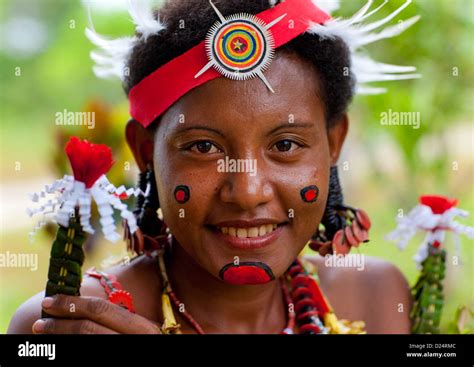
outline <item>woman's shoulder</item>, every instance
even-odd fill
[[[412,303],[411,291],[406,279],[399,269],[393,264],[387,261],[377,258],[363,255],[358,257],[352,257],[352,260],[334,257],[308,256],[303,258],[316,266],[321,287],[332,305],[337,316],[342,319],[359,320],[365,321],[367,332],[372,333],[409,333],[411,325],[409,315]]]
[[[150,311],[146,304],[149,299],[153,294],[153,287],[144,287],[143,284],[156,284],[156,277],[154,260],[145,256],[139,256],[129,261],[125,261],[120,264],[103,270],[105,273],[116,276],[123,289],[131,293],[134,301],[137,313],[150,316]],[[17,309],[10,322],[7,333],[16,334],[32,334],[32,324],[41,317],[41,303],[44,297],[44,289],[27,300]],[[94,297],[108,299],[106,292],[98,279],[85,274],[81,286],[81,296]]]
[[[352,281],[361,281],[365,283],[374,279],[380,279],[389,280],[396,283],[406,283],[406,279],[397,266],[390,262],[379,258],[360,254],[349,254],[352,256],[329,256],[323,257],[319,255],[309,255],[303,256],[303,259],[315,265],[318,275],[330,280],[340,280],[341,277],[350,277]]]
[[[158,302],[161,298],[161,283],[157,260],[156,258],[144,255],[140,255],[128,261],[122,261],[120,264],[104,270],[108,274],[116,276],[123,289],[131,294],[134,304],[135,312],[151,320],[158,321],[161,317],[160,308]]]

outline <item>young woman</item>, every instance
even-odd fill
[[[203,333],[295,333],[362,332],[362,326],[335,320],[332,310],[340,319],[364,320],[367,333],[409,333],[411,297],[407,282],[396,267],[382,260],[366,258],[363,272],[351,267],[326,267],[322,256],[298,257],[309,241],[323,255],[332,253],[347,254],[352,246],[364,241],[370,224],[364,213],[344,205],[337,175],[337,161],[349,127],[349,121],[346,111],[355,90],[362,90],[358,82],[384,80],[385,71],[404,72],[412,69],[378,64],[357,54],[355,49],[374,40],[396,35],[415,21],[390,29],[382,37],[370,32],[395,16],[407,3],[383,21],[363,26],[371,1],[349,21],[332,20],[322,8],[327,1],[293,0],[284,1],[249,0],[190,0],[169,2],[152,16],[132,3],[131,14],[137,24],[137,33],[128,44],[107,43],[91,30],[89,36],[113,57],[108,61],[96,54],[94,58],[100,65],[96,70],[99,75],[119,74],[130,99],[132,118],[126,127],[126,138],[141,172],[139,187],[150,189],[147,197],[139,199],[136,213],[141,232],[130,239],[138,255],[128,264],[106,269],[105,273],[92,272],[84,278],[80,297],[60,296],[44,299],[43,291],[23,304],[12,319],[9,333]],[[130,293],[135,313],[110,301],[110,281]],[[313,266],[317,269],[318,287],[309,274]],[[235,166],[241,163],[253,168],[241,173]],[[40,318],[42,309],[56,318]],[[175,312],[170,314],[170,298]]]

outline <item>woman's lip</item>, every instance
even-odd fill
[[[255,237],[239,238],[239,237],[223,234],[219,228],[212,228],[211,231],[218,239],[219,241],[223,241],[225,244],[234,249],[244,250],[248,250],[257,249],[265,247],[269,245],[277,239],[281,234],[286,224],[283,224],[274,229],[273,231],[264,235]]]
[[[267,218],[258,218],[260,219],[246,220],[237,220],[223,221],[218,223],[214,223],[211,225],[218,227],[230,227],[243,228],[258,227],[262,225],[273,224],[281,224],[284,222],[278,220]]]

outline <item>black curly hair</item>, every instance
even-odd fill
[[[131,88],[147,76],[163,65],[200,43],[205,39],[208,29],[217,21],[216,14],[209,4],[209,0],[170,0],[154,14],[166,23],[166,28],[156,35],[151,36],[145,41],[138,42],[134,48],[128,60],[128,74],[124,81],[124,90],[128,94]],[[329,127],[345,113],[352,98],[355,84],[353,76],[350,72],[350,62],[349,51],[343,41],[338,38],[332,39],[323,39],[316,35],[304,34],[297,37],[288,43],[278,48],[278,52],[293,52],[311,64],[319,77],[318,81],[321,97],[325,105],[325,117]],[[266,0],[215,0],[213,2],[224,16],[242,12],[256,14],[270,8],[270,2]],[[157,125],[155,120],[152,126]]]

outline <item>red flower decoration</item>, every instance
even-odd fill
[[[103,144],[93,144],[85,140],[81,141],[78,137],[71,137],[66,146],[65,150],[69,158],[72,168],[75,180],[85,183],[87,188],[91,188],[100,176],[108,172],[114,162],[112,158],[111,148]]]
[[[420,203],[427,206],[431,208],[432,212],[435,214],[441,214],[458,204],[458,199],[450,199],[446,197],[437,195],[425,195],[420,197]]]

